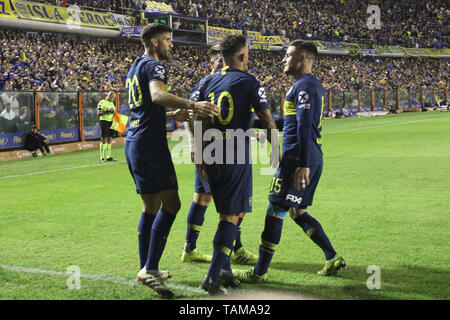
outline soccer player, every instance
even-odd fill
[[[263,128],[268,129],[276,129],[274,120],[268,107],[264,88],[253,76],[247,73],[248,55],[249,49],[244,35],[229,35],[220,43],[220,50],[224,67],[213,76],[199,94],[199,99],[208,98],[219,106],[221,111],[219,115],[203,123],[206,136],[208,132],[220,133],[214,141],[202,143],[202,157],[205,163],[198,163],[198,170],[203,177],[207,176],[211,191],[217,211],[220,215],[218,227],[213,240],[213,255],[208,272],[200,287],[212,295],[222,293],[221,284],[225,287],[238,288],[239,284],[234,278],[230,266],[230,255],[233,250],[233,243],[237,237],[239,219],[244,213],[251,212],[252,202],[252,174],[250,144],[251,133],[247,134],[252,124],[252,107],[261,120]],[[206,150],[217,141],[223,141],[222,147],[214,148],[210,154],[206,154]],[[222,152],[223,157],[211,162],[209,156],[214,157]],[[272,149],[278,150],[277,137]],[[269,130],[267,138],[271,141],[271,130]],[[196,145],[199,140],[196,135]]]
[[[283,151],[281,163],[273,177],[269,195],[269,203],[265,219],[265,226],[261,236],[261,244],[259,248],[259,259],[253,269],[247,270],[233,270],[235,277],[242,282],[256,283],[267,281],[267,271],[273,255],[280,241],[284,218],[289,210],[291,217],[303,230],[311,240],[323,250],[326,260],[324,267],[317,273],[322,276],[336,275],[337,271],[346,267],[344,259],[336,253],[321,225],[315,218],[308,214],[307,209],[313,202],[313,197],[321,175],[323,164],[323,157],[321,147],[321,133],[324,89],[321,83],[312,73],[312,67],[318,56],[317,48],[313,44],[295,40],[289,44],[284,60],[284,73],[293,76],[295,81],[286,96],[284,107]]]
[[[138,226],[138,238],[141,269],[138,274],[138,280],[143,284],[148,286],[164,298],[171,298],[173,294],[162,281],[161,276],[167,277],[166,273],[159,272],[158,267],[170,230],[180,206],[176,176],[167,141],[166,121],[167,119],[165,107],[193,110],[197,116],[214,116],[218,114],[219,108],[210,102],[202,101],[196,102],[181,98],[166,92],[167,74],[166,69],[161,60],[168,60],[171,54],[173,46],[171,38],[172,29],[168,25],[156,24],[149,24],[141,31],[141,40],[145,49],[145,54],[135,60],[127,75],[126,86],[128,101],[131,111],[131,121],[125,144],[125,153],[130,172],[134,180],[137,192],[140,196],[144,206]]]
[[[207,179],[204,179],[198,172],[195,165],[195,189],[194,198],[188,213],[187,222],[186,242],[181,257],[182,262],[210,262],[212,257],[201,252],[196,248],[196,243],[204,221],[204,215],[212,199],[211,190]],[[211,74],[202,79],[194,88],[192,93],[190,99],[196,101],[202,89],[213,77],[216,72],[223,67],[222,58],[220,54],[220,46],[217,44],[210,49],[210,63],[212,67]],[[248,251],[242,246],[241,237],[241,231],[240,224],[243,219],[243,215],[238,222],[238,233],[231,257],[231,262],[238,264],[247,264],[254,265],[257,260],[257,256]],[[188,126],[191,140],[191,156],[193,162],[194,160],[194,154],[193,121],[190,121]]]
[[[101,100],[98,104],[97,109],[97,114],[100,118],[101,130],[100,156],[100,162],[104,163],[106,161],[117,161],[111,157],[111,141],[115,131],[110,128],[113,120],[114,115],[117,111],[114,103],[115,97],[115,91],[110,91],[107,95],[105,99]]]

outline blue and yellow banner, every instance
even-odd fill
[[[0,0],[0,18],[10,18],[17,19],[17,18],[13,12],[11,7],[10,5],[10,1],[8,0]]]
[[[252,50],[269,50],[271,45],[283,45],[284,43],[280,36],[263,36],[260,32],[252,31],[247,31],[248,38],[249,42],[249,48]],[[222,28],[220,27],[208,26],[208,38],[213,41],[219,41],[229,35],[234,34],[242,34],[242,30]]]
[[[47,22],[61,23],[73,26],[82,26],[103,28],[112,29],[118,29],[120,25],[132,25],[129,17],[122,16],[109,13],[104,13],[85,10],[80,10],[77,6],[62,7],[26,1],[16,0],[11,0],[17,14],[20,18],[25,19]]]
[[[147,6],[146,11],[152,13],[159,13],[166,14],[170,13],[172,14],[176,14],[178,13],[174,11],[172,7],[162,2],[150,1],[146,1]]]
[[[416,57],[420,56],[421,57],[438,57],[442,55],[449,55],[450,53],[450,49],[446,49],[428,48],[401,48],[407,55]]]

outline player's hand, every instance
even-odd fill
[[[173,110],[172,116],[173,114],[173,120],[180,121],[188,121],[192,118],[193,112],[189,111],[191,110],[182,109],[178,109],[174,111]]]
[[[218,116],[220,112],[220,108],[214,104],[211,103],[206,101],[200,101],[194,103],[194,113],[200,117],[204,118]]]
[[[263,146],[264,146],[267,140],[267,138],[263,131],[256,131],[255,134],[255,136],[258,142]]]
[[[309,177],[310,172],[310,168],[302,167],[298,167],[295,172],[294,175],[294,187],[298,190],[305,190],[307,186],[308,186],[310,182]]]

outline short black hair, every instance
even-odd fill
[[[163,33],[169,32],[173,32],[172,28],[170,26],[163,24],[152,23],[145,26],[140,35],[140,37],[141,41],[146,48],[150,47],[150,45],[151,39]]]
[[[295,40],[291,42],[290,41],[289,46],[294,46],[296,49],[296,53],[304,53],[308,59],[312,60],[314,63],[318,58],[318,52],[317,48],[312,42],[308,42],[300,40]]]
[[[230,35],[225,37],[220,44],[220,50],[221,54],[225,59],[230,58],[240,50],[247,45],[247,39],[244,35],[238,34],[234,35]]]

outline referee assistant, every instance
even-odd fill
[[[98,104],[97,109],[97,114],[100,118],[101,130],[100,156],[100,162],[111,161],[117,161],[111,157],[111,140],[116,131],[110,129],[113,119],[114,115],[117,111],[114,103],[115,97],[115,91],[110,91],[105,99],[101,100]]]

